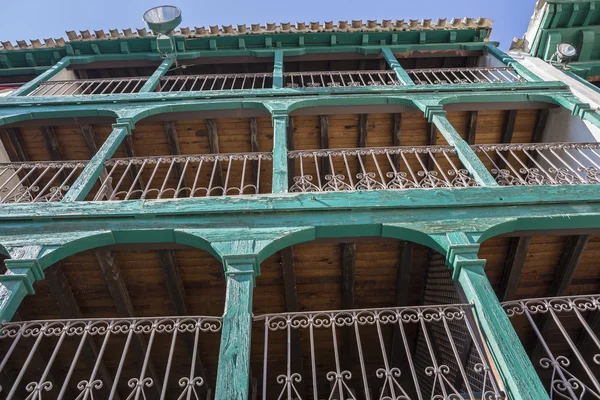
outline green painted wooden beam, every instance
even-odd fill
[[[400,82],[404,85],[415,85],[412,80],[406,72],[401,66],[392,52],[389,47],[382,48],[382,52],[390,68],[391,68],[395,71],[396,75]]]
[[[274,58],[273,81],[273,89],[280,89],[284,87],[284,80],[283,76],[284,64],[284,54],[282,50],[274,50]]]
[[[105,167],[104,162],[111,157],[117,149],[126,136],[131,134],[133,123],[126,121],[119,121],[113,125],[113,130],[107,139],[94,156],[86,165],[84,169],[61,201],[64,202],[83,201],[87,195],[97,181]]]
[[[273,166],[272,189],[272,193],[288,193],[288,161],[287,138],[287,131],[288,117],[287,112],[276,110],[272,112],[272,120],[274,136],[273,137]]]
[[[44,275],[39,263],[36,259],[9,259],[5,261],[7,271],[4,275],[0,275],[0,321],[10,321],[14,315],[24,297],[28,294],[34,294],[33,285],[35,281],[43,279]]]
[[[162,62],[155,72],[151,75],[143,86],[140,90],[140,93],[149,92],[153,92],[158,85],[161,79],[168,71],[171,67],[175,61],[175,59],[173,56],[169,56]]]
[[[519,63],[513,58],[495,46],[487,43],[486,47],[486,51],[502,62],[506,65],[513,68],[518,74],[527,80],[531,82],[538,82],[543,80],[528,69]]]
[[[62,71],[62,70],[70,65],[71,61],[69,57],[65,57],[60,61],[52,67],[46,71],[7,96],[8,97],[25,96],[30,93],[38,87],[40,83],[46,81],[50,79]]]

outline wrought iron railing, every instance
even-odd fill
[[[551,398],[576,400],[600,398],[600,340],[598,334],[600,323],[600,295],[575,296],[518,300],[502,303],[515,327],[530,327],[540,350],[539,355],[532,354],[532,360],[540,370],[541,379],[546,385]],[[543,376],[542,372],[550,372]]]
[[[112,159],[105,161],[106,174],[101,177],[101,185],[93,200],[159,199],[255,194],[267,191],[263,186],[263,182],[270,184],[270,178],[272,174],[272,153],[241,153],[233,154],[171,156]]]
[[[256,328],[263,327],[264,335],[261,397],[265,399],[382,399],[500,399],[505,398],[478,330],[473,321],[472,305],[453,305],[292,313],[262,315],[254,318]],[[426,364],[415,363],[416,355],[410,339],[422,335],[426,340],[425,354],[419,356]],[[476,363],[465,362],[463,350],[456,343],[468,336]],[[398,340],[391,344],[392,332]],[[296,362],[304,356],[303,362]]]
[[[313,72],[300,72],[284,73],[284,86],[287,88],[303,88],[326,87],[344,87],[367,86],[392,86],[401,85],[394,71],[382,70],[375,70],[373,71],[335,71]]]
[[[287,155],[295,164],[294,170],[300,175],[294,176],[289,191],[294,192],[343,191],[393,189],[428,188],[449,188],[477,186],[477,182],[471,177],[455,155],[455,150],[448,146],[422,147],[358,148],[351,149],[309,150],[292,151]]]
[[[148,79],[147,77],[137,77],[135,78],[92,79],[74,80],[50,81],[41,82],[39,86],[27,96],[56,96],[79,95],[92,95],[115,94],[138,93]]]
[[[600,183],[600,143],[538,143],[536,144],[506,144],[476,145],[472,147],[490,171],[500,185],[553,185],[576,184],[595,184]]]
[[[453,84],[492,83],[525,82],[525,80],[518,75],[512,67],[469,67],[467,68],[447,68],[425,69],[410,69],[406,71],[415,84],[420,85]]]
[[[163,399],[168,391],[172,393],[176,392],[182,398],[198,398],[198,393],[211,377],[201,365],[199,346],[209,343],[202,348],[218,348],[219,335],[209,335],[221,332],[222,322],[220,317],[170,317],[114,319],[55,320],[3,323],[0,332],[0,345],[1,351],[0,373],[7,385],[0,389],[0,396],[8,400],[15,399],[68,398],[77,399],[112,398],[135,399],[158,398],[152,391]]]
[[[203,91],[237,90],[250,89],[259,89],[272,88],[273,82],[272,73],[247,73],[243,74],[226,74],[169,76],[161,78],[160,83],[156,91],[161,92]]]
[[[85,161],[49,162],[14,163],[0,164],[0,203],[56,202],[61,200],[63,196],[69,189],[72,184],[77,178],[85,166]]]

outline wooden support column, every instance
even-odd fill
[[[135,314],[134,308],[120,270],[114,255],[110,250],[96,250],[95,254],[101,269],[118,314],[121,317],[134,318]],[[150,351],[144,338],[140,335],[134,335],[130,345],[136,359],[140,363],[145,359],[147,351]],[[152,360],[149,357],[146,372],[146,376],[152,378],[153,384],[149,390],[159,397],[161,392],[162,381],[158,376]]]
[[[215,399],[247,400],[249,395],[251,329],[252,325],[252,301],[255,272],[258,267],[258,257],[254,255],[235,255],[231,254],[223,257],[226,274],[226,297],[218,365],[217,381]],[[231,247],[236,247],[234,242]]]
[[[179,271],[175,254],[173,250],[159,250],[158,252],[168,294],[169,294],[175,315],[182,316],[187,316],[189,315],[184,287]],[[204,383],[199,390],[204,393],[208,391],[212,391],[211,382],[207,377],[200,355],[196,356],[195,368],[196,374],[204,379]],[[194,341],[189,335],[184,335],[184,341],[189,354],[191,355],[194,350]]]
[[[294,117],[290,115],[288,119],[287,134],[287,151],[295,151],[294,134]],[[293,179],[296,175],[296,164],[294,159],[288,158],[288,187],[291,187],[294,183]]]
[[[400,82],[404,85],[415,85],[411,78],[407,73],[401,66],[392,52],[388,47],[382,48],[382,53],[389,67],[395,72],[396,76]]]
[[[95,154],[99,151],[95,142],[95,136],[92,125],[87,124],[85,125],[81,125],[81,129],[88,151],[90,159],[95,156]],[[104,168],[100,175],[100,180],[104,183],[108,177],[108,172]],[[111,182],[106,182],[107,193],[107,199],[113,191],[113,188]]]
[[[320,137],[320,149],[329,149],[330,145],[328,125],[328,115],[319,115]],[[322,183],[326,182],[325,176],[331,173],[330,163],[328,157],[320,157],[320,163],[319,167],[320,177]]]
[[[175,56],[169,56],[165,59],[164,59],[160,65],[154,73],[150,76],[146,82],[142,87],[139,92],[141,93],[148,92],[153,92],[158,86],[162,77],[166,74],[173,64],[175,60]]]
[[[289,188],[288,185],[288,160],[287,137],[287,126],[288,116],[287,111],[281,110],[272,110],[272,122],[274,131],[273,142],[273,167],[272,190],[273,193],[287,193]]]
[[[531,236],[523,236],[519,237],[511,238],[509,249],[506,261],[504,265],[501,287],[498,297],[503,301],[509,301],[515,298],[528,251],[532,238]]]
[[[180,156],[181,154],[177,132],[174,121],[164,121],[164,127],[165,131],[168,141],[169,148],[171,155]],[[177,185],[180,179],[182,181],[181,188],[188,188],[184,174],[185,173],[183,163],[175,163],[174,167],[177,179]],[[176,196],[180,195],[176,193]]]
[[[68,319],[81,319],[83,316],[63,270],[61,263],[59,262],[50,267],[45,270],[45,276],[51,291],[53,299],[56,301],[60,311],[61,318]],[[82,357],[88,366],[95,366],[99,356],[99,351],[92,337],[88,336],[82,350]],[[108,396],[113,383],[112,377],[101,359],[98,366],[98,371],[103,383],[103,387],[99,390],[104,391],[103,396]],[[115,399],[119,398],[117,393]]]
[[[286,309],[287,312],[299,312],[296,285],[296,276],[295,272],[293,247],[291,246],[281,250],[281,259],[283,279],[285,295]],[[301,339],[299,329],[292,329],[290,333],[291,361],[292,371],[298,373],[302,376],[306,376],[304,372]],[[296,386],[301,398],[304,398],[304,392],[305,390],[304,381],[300,381]]]
[[[433,123],[444,137],[450,146],[453,146],[458,157],[464,166],[470,173],[473,178],[482,186],[499,186],[483,163],[467,143],[463,140],[447,118],[440,106],[427,106],[422,107],[429,121]]]
[[[117,120],[117,124],[113,124],[113,130],[105,142],[94,156],[88,163],[62,200],[64,202],[83,201],[94,185],[104,170],[104,162],[112,156],[125,137],[131,134],[131,130],[133,127],[133,122],[126,120]]]
[[[216,155],[220,153],[219,149],[218,138],[218,133],[216,121],[213,119],[207,119],[206,123],[208,130],[208,136],[210,151],[211,153]],[[224,180],[221,162],[217,160],[216,163],[216,172],[214,177],[215,181],[213,187],[215,186],[223,188],[224,186]]]
[[[428,145],[433,146],[437,145],[437,133],[435,125],[431,122],[428,122],[427,126],[428,140]],[[427,169],[431,171],[432,170],[434,170],[435,166],[434,159],[433,161],[432,156],[429,156],[427,160]]]
[[[478,259],[477,255],[480,245],[471,243],[464,234],[448,234],[450,243],[446,260],[447,265],[453,269],[453,279],[457,280],[461,286],[468,302],[473,303],[475,316],[508,393],[508,398],[524,400],[549,400],[549,397],[518,337],[506,313],[499,302],[484,271],[485,260]]]
[[[273,89],[283,88],[284,84],[283,72],[284,68],[284,64],[283,59],[284,59],[284,55],[282,50],[274,50],[274,58],[273,81]]]
[[[8,95],[8,97],[21,96],[25,96],[34,91],[38,87],[41,82],[44,82],[49,80],[71,64],[71,60],[70,57],[64,57],[56,64],[35,78]]]

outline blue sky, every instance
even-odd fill
[[[0,41],[11,40],[14,44],[17,39],[36,39],[65,37],[65,30],[80,30],[138,28],[144,27],[141,16],[146,9],[166,3],[181,7],[183,16],[183,26],[201,26],[245,23],[288,22],[332,21],[359,19],[402,19],[487,17],[494,20],[492,40],[499,41],[502,49],[508,49],[514,36],[521,37],[526,30],[536,0],[379,0],[375,1],[341,0],[322,0],[286,1],[265,0],[251,1],[231,0],[225,1],[173,0],[156,1],[128,0],[105,0],[94,2],[75,0],[63,0],[59,2],[44,0],[6,0],[2,7],[3,15],[0,27]]]

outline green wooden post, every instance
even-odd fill
[[[4,261],[8,270],[4,275],[0,275],[0,321],[10,321],[16,312],[24,297],[28,294],[34,294],[33,283],[37,280],[43,279],[44,275],[41,267],[35,259],[8,259]]]
[[[151,75],[143,86],[140,90],[140,93],[147,92],[153,92],[159,83],[161,78],[166,74],[175,61],[174,56],[168,56],[160,65],[155,72]]]
[[[486,52],[492,55],[506,65],[513,68],[520,76],[531,82],[539,82],[544,81],[533,73],[530,70],[519,63],[513,58],[492,44],[488,43],[485,47]]]
[[[43,73],[19,88],[15,91],[9,94],[7,97],[21,96],[25,96],[30,93],[38,87],[41,82],[47,81],[59,73],[65,68],[71,64],[71,59],[68,57],[64,57],[56,64],[47,70]]]
[[[117,119],[117,123],[113,124],[113,129],[106,141],[87,164],[82,172],[61,201],[65,202],[83,201],[105,168],[104,162],[111,157],[127,135],[130,135],[134,125],[132,119]]]
[[[273,89],[278,89],[283,88],[284,83],[283,76],[283,58],[284,58],[282,50],[276,50],[274,53],[274,59],[273,82]]]
[[[474,179],[482,186],[499,186],[493,177],[485,166],[469,145],[462,139],[457,131],[446,117],[446,112],[441,105],[427,104],[424,102],[414,102],[416,106],[424,112],[429,121],[433,123],[444,137],[450,146],[454,148],[458,157]]]
[[[395,72],[398,79],[404,85],[415,85],[414,83],[407,73],[401,66],[397,60],[393,53],[388,47],[382,48],[382,53],[388,64]]]
[[[287,111],[281,110],[272,110],[272,120],[274,132],[273,157],[273,166],[272,189],[273,193],[288,193],[288,167],[287,130],[288,116]]]
[[[493,289],[484,271],[485,260],[478,259],[479,244],[471,243],[465,234],[459,233],[447,233],[449,243],[446,264],[453,269],[453,279],[458,281],[462,288],[468,301],[473,304],[476,318],[508,393],[508,398],[516,400],[549,400],[549,397],[507,315],[497,298]]]

